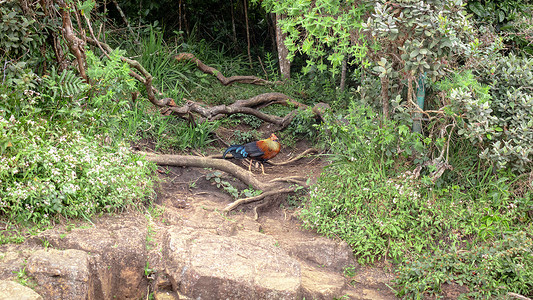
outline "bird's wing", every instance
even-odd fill
[[[244,145],[245,150],[248,154],[249,157],[256,158],[263,156],[265,153],[266,148],[265,146],[267,145],[263,145],[262,141],[258,141],[256,142],[252,142]]]

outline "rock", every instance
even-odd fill
[[[265,233],[271,235],[277,239],[282,247],[291,255],[310,263],[316,264],[323,268],[332,269],[336,271],[341,271],[347,266],[351,265],[358,266],[351,249],[347,243],[343,241],[330,239],[314,235],[304,234],[296,234],[303,229],[294,226],[290,227],[283,226],[278,220],[266,219],[262,223]]]
[[[337,241],[330,239],[319,237],[309,239],[282,243],[290,254],[306,261],[318,264],[320,266],[333,269],[337,271],[342,271],[342,269],[349,265],[353,265],[357,264],[354,258],[353,253],[348,244],[343,241]]]
[[[0,280],[0,300],[11,300],[15,299],[20,300],[41,300],[44,298],[31,289],[20,284],[14,281]]]
[[[69,249],[77,249],[85,251],[94,256],[93,274],[95,282],[92,293],[96,299],[139,299],[145,296],[149,280],[144,276],[144,268],[147,260],[145,247],[147,234],[146,225],[141,218],[133,219],[125,218],[107,218],[103,220],[93,228],[81,228],[75,229],[68,233],[49,231],[42,234],[40,238],[45,238],[54,248]]]
[[[179,300],[180,298],[177,292],[173,290],[172,284],[169,279],[167,274],[157,274],[152,286],[153,291],[155,300]]]
[[[89,295],[89,291],[91,284],[89,270],[90,259],[88,254],[83,251],[70,249],[63,251],[52,249],[46,250],[38,250],[29,258],[26,267],[26,271],[38,284],[37,288],[46,299],[87,299]]]
[[[345,286],[345,278],[339,274],[318,270],[302,263],[302,283],[305,299],[328,299],[340,298],[342,295],[342,291]]]
[[[213,230],[183,227],[169,229],[164,244],[164,255],[167,259],[167,271],[174,287],[186,296],[196,299],[301,299],[301,277],[300,264],[279,247],[274,239],[260,233],[249,231],[243,231],[231,236],[224,236],[218,235]]]
[[[26,259],[29,257],[30,253],[27,251],[7,251],[1,253],[0,258],[0,279],[9,279],[15,277],[15,273],[16,273],[23,269],[25,264]]]

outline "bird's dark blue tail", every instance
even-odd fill
[[[231,153],[235,159],[236,158],[241,159],[247,157],[248,155],[243,145],[231,145],[231,146],[227,148],[223,155],[223,158],[225,158],[228,153]]]

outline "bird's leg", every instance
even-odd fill
[[[251,171],[252,159],[250,159],[249,170],[250,173]]]
[[[264,164],[265,163],[261,162],[262,171],[262,175],[267,175],[264,170]]]

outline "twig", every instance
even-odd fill
[[[296,161],[302,158],[306,155],[310,153],[314,153],[319,152],[319,150],[315,148],[312,148],[308,149],[297,156],[287,161],[278,163],[272,162],[267,162],[269,163],[276,166],[286,165]]]
[[[91,23],[89,19],[84,12],[82,14],[85,20],[91,36],[95,41],[97,45],[107,58],[110,58],[108,54],[102,47],[102,46],[98,40],[95,36],[94,32],[92,28]]]
[[[261,200],[269,196],[286,193],[294,192],[294,188],[288,188],[284,189],[265,192],[260,195],[252,197],[245,198],[239,199],[230,204],[224,208],[224,212],[228,212],[236,208],[237,206]]]
[[[112,1],[114,4],[121,17],[129,30],[132,36],[136,35],[135,34],[128,21],[124,13],[118,4],[116,0],[112,0]],[[135,43],[138,44],[139,44],[138,40],[135,40]]]
[[[507,293],[508,296],[523,300],[532,300],[532,299],[522,295],[516,293],[510,292]]]

